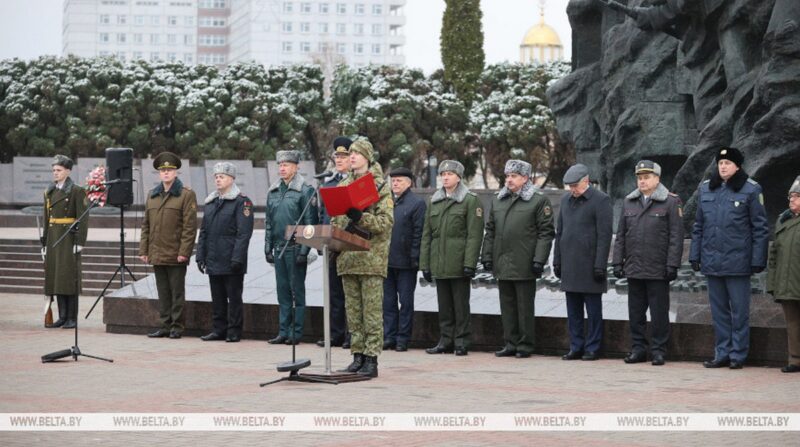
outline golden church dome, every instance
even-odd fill
[[[554,29],[548,25],[544,23],[543,16],[540,23],[530,28],[525,35],[522,41],[522,45],[527,46],[563,46],[558,35]]]
[[[520,45],[520,62],[525,63],[547,63],[555,61],[563,60],[563,46],[557,32],[544,22],[544,0],[541,1],[540,18],[539,23],[528,29]]]

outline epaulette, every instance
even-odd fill
[[[672,192],[669,192],[668,195],[676,197],[678,197],[678,195]]]
[[[703,183],[709,183],[710,181],[710,179],[706,179],[708,180],[705,180],[701,183],[705,184]]]
[[[468,194],[473,196],[476,197],[477,197],[477,194],[471,191],[468,191]]]
[[[754,185],[759,185],[758,182],[754,181],[752,178],[748,178],[747,181],[748,182]]]
[[[191,188],[185,185],[183,185],[183,188],[190,191],[192,190]]]

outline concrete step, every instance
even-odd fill
[[[7,260],[0,259],[0,269],[38,269],[42,272],[44,268],[40,257],[38,262],[33,261]],[[115,259],[110,258],[102,262],[83,262],[82,267],[84,271],[114,271],[119,266],[119,262]],[[126,261],[126,266],[135,273],[142,272],[151,267],[145,265],[137,260],[137,264]]]
[[[41,253],[18,253],[0,252],[0,260],[9,261],[21,261],[42,264]],[[81,258],[82,263],[96,263],[119,264],[119,256],[109,255],[98,255],[84,254],[82,251]],[[134,262],[142,263],[135,257],[128,256],[126,259],[126,263],[134,264]]]
[[[25,268],[13,269],[6,269],[0,268],[0,283],[6,277],[22,277],[27,278],[40,279],[44,277],[44,270],[42,269]],[[85,280],[95,280],[110,279],[117,268],[99,271],[82,270],[82,278]],[[129,267],[134,274],[137,280],[142,278],[151,272],[150,270],[143,268],[135,270]],[[126,281],[130,281],[130,275],[126,274]]]
[[[44,283],[44,278],[35,279],[28,277],[3,277],[1,282],[5,285],[14,286],[36,286],[43,287]],[[110,276],[101,278],[93,279],[83,278],[82,283],[84,288],[97,288],[102,289],[108,282]],[[109,290],[116,290],[119,285],[119,281],[115,281],[109,286]]]
[[[0,247],[9,245],[14,246],[23,246],[30,247],[28,246],[40,247],[41,245],[38,239],[37,240],[31,239],[4,239],[0,238]],[[119,241],[97,241],[89,240],[86,245],[87,248],[119,248]],[[127,249],[138,247],[138,242],[127,241],[125,245]]]
[[[5,285],[0,282],[0,293],[28,294],[35,295],[43,295],[43,285]],[[94,286],[88,286],[84,283],[82,290],[82,295],[95,296],[99,295],[102,291],[103,283],[100,287]],[[109,293],[114,290],[110,287],[106,293]]]

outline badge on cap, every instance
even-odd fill
[[[720,155],[726,155],[727,153],[727,149],[723,149],[722,151],[721,149]]]

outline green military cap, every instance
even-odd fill
[[[55,155],[52,161],[51,166],[59,165],[68,170],[72,170],[74,164],[73,160],[68,157],[64,155],[59,154]]]
[[[364,138],[359,138],[351,144],[349,150],[352,154],[352,152],[358,153],[365,157],[370,163],[374,162],[374,151],[373,146],[368,139]]]
[[[349,155],[349,149],[352,144],[352,140],[346,137],[341,136],[336,138],[333,142],[334,156],[339,155]]]
[[[180,169],[181,165],[181,161],[179,157],[175,154],[170,152],[162,152],[155,157],[153,161],[153,167],[158,170],[165,169]]]
[[[438,169],[438,173],[440,174],[447,171],[452,172],[459,176],[461,178],[463,178],[464,172],[464,166],[459,162],[455,160],[445,160],[440,163]]]
[[[641,174],[650,173],[654,174],[660,177],[661,173],[661,169],[660,165],[650,160],[641,160],[636,164],[635,173],[637,175]]]

